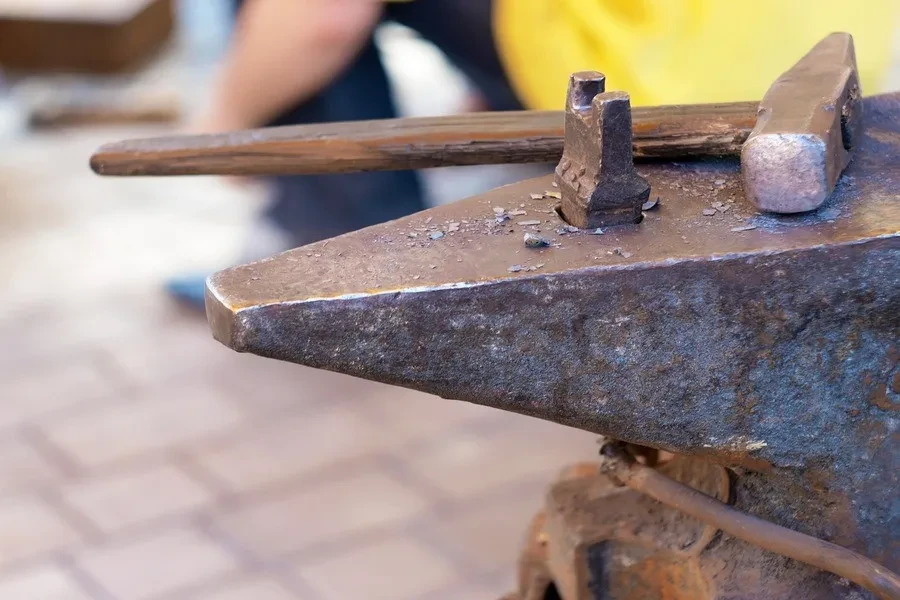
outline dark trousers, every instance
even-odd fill
[[[410,170],[335,175],[289,176],[273,178],[273,201],[266,215],[292,236],[294,245],[302,245],[414,213],[425,208],[423,186],[417,174]],[[433,43],[474,83],[493,110],[515,110],[520,106],[507,83],[493,44],[490,22],[491,1],[486,0],[419,0],[406,4],[387,4],[385,19],[408,26]],[[276,119],[271,125],[280,125],[393,118],[397,116],[388,79],[377,49],[371,39],[352,65],[320,93]]]

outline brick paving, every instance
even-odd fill
[[[103,180],[88,173],[85,157],[102,140],[151,132],[110,129],[32,136],[0,148],[0,289],[5,304],[0,317],[0,598],[17,600],[329,600],[346,598],[443,600],[497,597],[512,587],[518,543],[549,479],[566,463],[590,457],[595,450],[592,436],[543,422],[387,386],[231,352],[210,339],[204,319],[170,303],[159,290],[165,276],[180,270],[219,264],[233,254],[259,201],[256,192],[211,180]]]

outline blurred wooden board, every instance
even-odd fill
[[[0,0],[0,68],[13,71],[111,73],[132,70],[154,55],[170,36],[173,28],[173,0]]]

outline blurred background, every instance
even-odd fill
[[[563,465],[595,455],[593,436],[547,423],[233,352],[212,341],[203,315],[173,301],[163,289],[167,279],[180,272],[208,272],[236,261],[265,196],[262,187],[210,178],[156,179],[103,179],[90,173],[87,157],[102,142],[178,131],[204,107],[232,26],[232,3],[221,0],[185,0],[173,3],[172,30],[150,0],[0,0],[0,66],[4,74],[0,97],[0,513],[0,598],[7,600],[257,600],[379,598],[492,598],[512,589],[518,545],[550,479]],[[376,36],[404,115],[440,114],[458,110],[468,101],[467,85],[438,52],[401,27],[387,25]],[[426,173],[429,202],[447,202],[522,176],[514,170],[476,168]],[[57,41],[42,55],[12,36],[23,23]],[[109,44],[103,64],[90,63],[90,42]],[[78,74],[44,67],[80,61]],[[79,34],[79,24],[97,22],[103,27]],[[117,35],[145,42],[130,48]]]
[[[0,0],[0,549],[0,598],[7,600],[278,600],[495,598],[512,589],[518,546],[548,482],[564,465],[595,456],[594,436],[548,423],[323,372],[233,353],[211,340],[203,314],[171,299],[164,287],[177,273],[207,273],[240,261],[267,199],[262,185],[214,178],[104,179],[90,173],[87,157],[103,142],[182,131],[207,105],[234,22],[231,0]],[[384,24],[375,39],[403,116],[444,114],[473,108],[473,96],[467,80],[434,48],[400,25]],[[423,173],[427,204],[452,201],[527,175],[528,168],[461,168]],[[894,60],[888,89],[900,87],[900,60]]]

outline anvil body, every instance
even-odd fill
[[[234,349],[393,384],[541,418],[684,455],[705,457],[729,468],[734,477],[734,506],[769,520],[851,548],[895,570],[900,568],[900,507],[898,503],[900,396],[900,94],[865,99],[865,129],[855,157],[826,204],[816,212],[782,217],[759,214],[743,195],[737,159],[639,165],[660,204],[638,224],[571,233],[554,209],[552,177],[524,181],[475,197],[218,273],[208,281],[207,311],[216,338]],[[782,558],[762,565],[757,554],[734,554],[729,569],[749,568],[772,573],[791,563],[789,580],[815,597],[851,597],[847,587],[832,576]],[[526,249],[521,240],[527,231],[549,238],[550,247]]]

